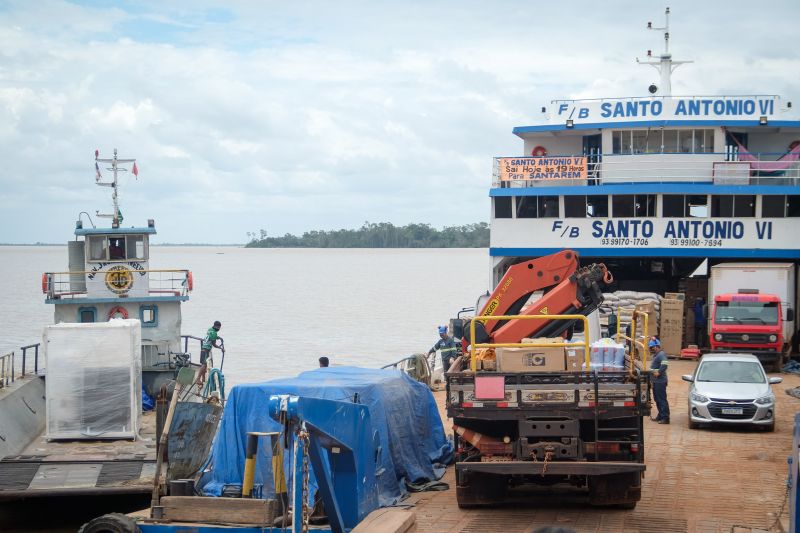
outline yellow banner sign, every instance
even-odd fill
[[[587,179],[587,164],[585,156],[566,156],[546,157],[504,158],[498,158],[500,181],[524,181],[578,179]]]

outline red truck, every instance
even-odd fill
[[[711,323],[710,342],[712,351],[738,352],[753,353],[766,365],[779,370],[783,362],[783,350],[786,342],[783,336],[783,318],[780,298],[772,294],[761,294],[756,289],[742,289],[736,294],[722,294],[715,296]]]

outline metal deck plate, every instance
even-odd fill
[[[0,491],[7,490],[26,490],[40,467],[40,463],[22,463],[2,462],[0,465]]]
[[[120,461],[118,462],[107,462],[102,465],[102,468],[97,480],[96,485],[98,487],[120,484],[127,481],[139,479],[142,472],[142,462],[130,462]]]
[[[92,463],[74,464],[42,464],[28,487],[31,490],[39,490],[73,488],[88,488],[95,487],[103,464]]]

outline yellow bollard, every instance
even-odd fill
[[[258,441],[259,437],[268,435],[267,433],[259,432],[247,432],[246,456],[242,488],[242,498],[251,498],[254,484],[255,471],[258,447]]]

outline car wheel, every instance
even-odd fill
[[[700,428],[700,424],[691,420],[691,417],[688,421],[688,428],[691,429],[698,429]]]
[[[766,426],[763,426],[765,432],[774,432],[775,428],[775,422],[773,421],[774,422]]]

